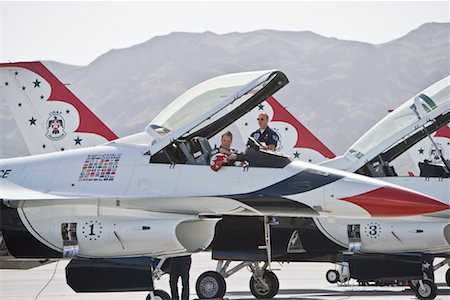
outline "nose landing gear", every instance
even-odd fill
[[[146,298],[146,300],[170,300],[171,296],[166,292],[164,290],[154,289],[154,280],[157,279],[159,280],[164,273],[162,270],[163,265],[166,260],[167,259],[161,259],[156,266],[151,266],[150,270],[151,274],[151,284],[152,288]]]

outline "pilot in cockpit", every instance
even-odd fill
[[[220,153],[226,155],[227,157],[227,165],[233,165],[237,161],[245,161],[245,155],[242,153],[230,147],[232,143],[233,139],[233,134],[229,131],[225,131],[221,136],[221,142],[220,147],[214,149],[212,154]]]
[[[267,114],[265,113],[260,113],[257,119],[259,127],[259,129],[252,133],[251,137],[258,141],[262,144],[262,149],[266,150],[275,151],[279,138],[278,134],[274,131],[268,126],[269,118]]]

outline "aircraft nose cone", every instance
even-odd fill
[[[395,217],[419,215],[434,213],[450,209],[450,206],[431,197],[405,189],[392,186],[383,186],[371,191],[353,196],[340,199],[357,205],[369,212],[372,217]]]

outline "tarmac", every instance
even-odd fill
[[[352,281],[348,284],[339,286],[328,283],[325,278],[325,274],[328,269],[335,267],[331,263],[292,263],[280,265],[275,262],[272,266],[280,281],[280,290],[275,299],[340,299],[359,299],[363,300],[386,299],[417,299],[411,290],[407,287],[388,287],[358,286],[357,282]],[[55,271],[53,278],[37,299],[44,300],[66,299],[81,300],[139,299],[144,300],[148,293],[144,292],[124,293],[86,293],[78,294],[72,291],[65,281],[65,267],[69,261],[63,259],[57,263],[50,263],[27,270],[12,270],[4,269],[0,270],[0,300],[34,300],[50,279]],[[244,268],[227,279],[227,291],[225,298],[236,300],[241,299],[254,299],[249,289],[249,280],[252,274]],[[195,282],[199,275],[206,271],[215,270],[216,262],[211,259],[211,253],[205,252],[193,255],[190,285],[190,299],[196,299]],[[445,282],[445,273],[448,267],[446,266],[436,271],[435,276],[438,289],[438,300],[450,299],[450,289]],[[155,282],[156,287],[170,293],[168,275],[164,275],[160,280]]]

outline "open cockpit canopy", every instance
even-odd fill
[[[428,144],[432,144],[435,149],[437,145],[432,136],[436,131],[450,123],[450,76],[439,81],[410,99],[390,113],[375,125],[353,144],[341,159],[324,164],[335,168],[339,163],[341,168],[349,171],[371,176],[398,176],[390,163],[426,139]],[[439,159],[444,165],[443,170],[446,176],[450,176],[448,171],[450,162],[442,154]],[[420,161],[414,161],[413,164],[420,164],[425,163]],[[401,161],[405,167],[406,161]]]
[[[261,71],[231,74],[213,78],[197,85],[184,93],[176,99],[151,121],[147,126],[145,130],[153,140],[152,145],[146,154],[153,154],[163,149],[177,139],[183,139],[187,140],[199,136],[207,139],[212,137],[265,100],[288,83],[288,79],[282,72],[275,70]]]
[[[436,121],[445,122],[445,120],[440,120],[448,114],[450,109],[450,77],[446,77],[415,96],[390,113],[380,121],[352,145],[348,151],[355,157],[359,159],[364,157],[365,160],[369,160],[391,147],[400,142],[413,132],[427,126],[427,123]]]

